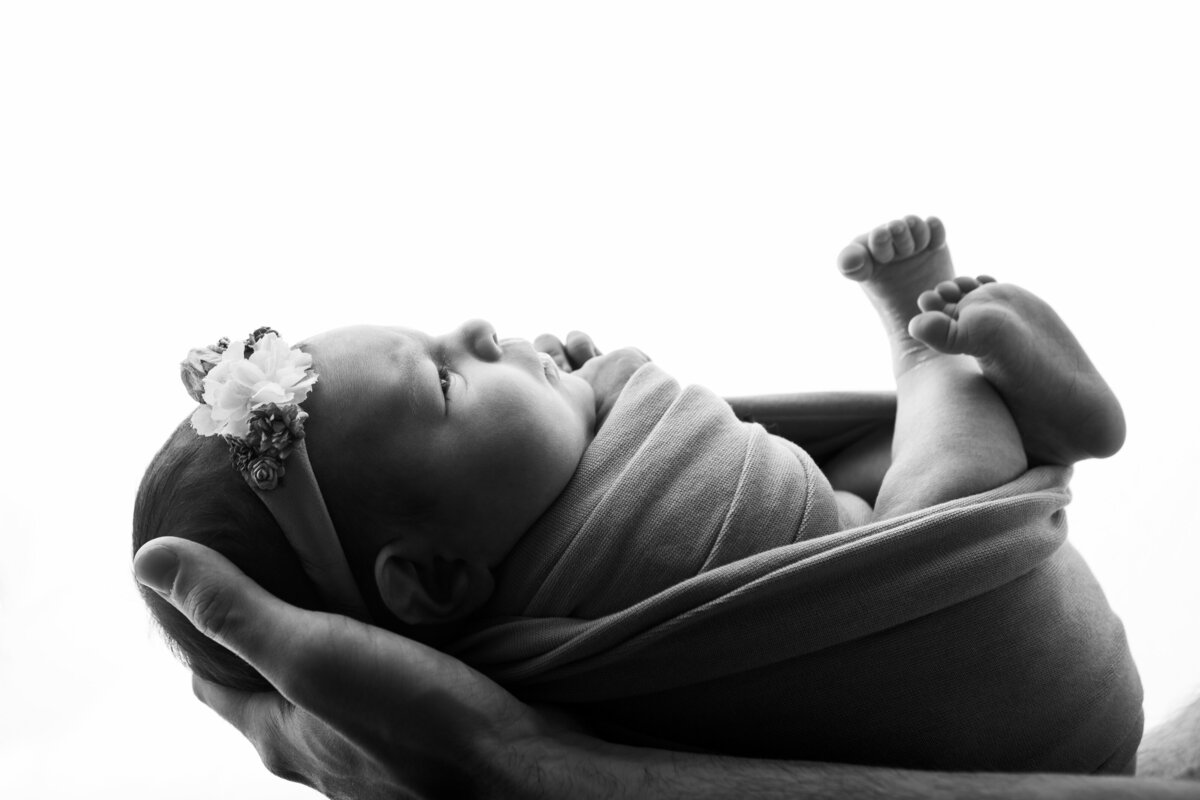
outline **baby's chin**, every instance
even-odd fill
[[[587,381],[572,373],[560,373],[560,387],[578,413],[590,439],[597,427],[597,398],[593,386]]]

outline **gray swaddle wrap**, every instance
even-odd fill
[[[699,387],[682,388],[654,364],[647,364],[632,377],[561,497],[522,539],[498,571],[496,591],[482,620],[450,650],[528,699],[580,704],[589,714],[620,729],[687,747],[742,754],[961,770],[1128,771],[1141,734],[1141,687],[1122,630],[1088,568],[1066,539],[1064,507],[1070,500],[1066,468],[1040,467],[995,490],[885,521],[842,530],[831,486],[805,451],[753,424],[739,422],[722,399]]]

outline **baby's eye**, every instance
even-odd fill
[[[438,365],[438,376],[442,392],[444,396],[447,395],[451,384],[451,376],[450,371],[447,365],[443,363]]]

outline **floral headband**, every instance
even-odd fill
[[[293,348],[272,329],[263,326],[237,345],[224,338],[210,347],[192,349],[180,366],[183,383],[191,397],[201,404],[191,416],[192,427],[202,436],[220,435],[228,444],[233,465],[269,509],[330,609],[366,621],[371,619],[353,576],[311,467],[304,441],[304,422],[308,415],[300,407],[318,380],[309,354]]]

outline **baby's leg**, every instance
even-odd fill
[[[1047,303],[1026,290],[982,276],[978,279],[961,278],[923,293],[917,301],[923,312],[911,321],[909,329],[914,337],[934,349],[945,353],[973,355],[978,359],[985,377],[996,387],[1014,417],[1030,462],[1068,465],[1090,457],[1106,457],[1120,450],[1125,438],[1125,421],[1119,402],[1063,321]]]
[[[898,400],[892,464],[885,476],[875,506],[875,519],[884,519],[995,488],[1020,475],[1028,465],[1014,418],[973,357],[939,352],[910,335],[908,327],[922,292],[954,277],[943,226],[935,217],[924,220],[911,216],[858,237],[839,257],[839,267],[845,276],[860,282],[880,315],[891,345]]]

